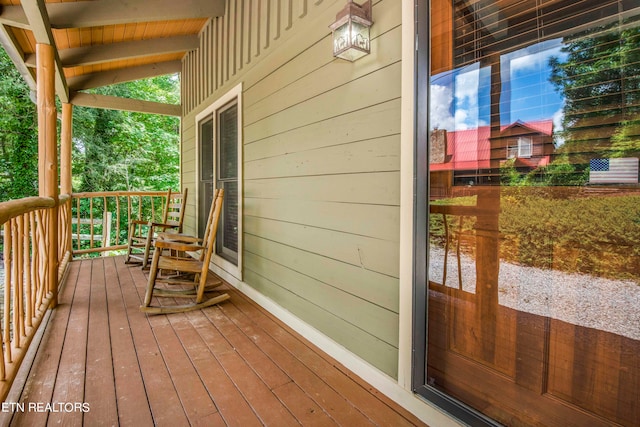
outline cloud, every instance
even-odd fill
[[[562,45],[556,40],[551,40],[550,43],[539,43],[505,56],[505,59],[510,59],[510,65],[512,76],[518,74],[529,72],[539,72],[547,68],[550,57],[558,57],[563,58],[567,55],[561,52]]]
[[[555,140],[556,147],[562,146],[565,142],[564,138],[561,137],[559,133],[563,131],[564,108],[564,104],[560,109],[555,112],[553,116],[553,132]]]
[[[455,127],[455,123],[453,115],[451,113],[451,108],[453,100],[453,93],[451,87],[440,85],[432,85],[430,94],[431,98],[430,107],[430,112],[431,128],[436,129],[442,129],[453,130]]]
[[[479,96],[480,68],[475,66],[473,69],[458,74],[455,79],[455,130],[461,130],[477,128],[479,125],[479,107],[478,100]]]

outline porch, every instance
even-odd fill
[[[218,306],[191,313],[147,316],[138,310],[146,284],[146,274],[139,267],[126,265],[122,256],[115,256],[72,261],[60,289],[58,307],[51,313],[21,395],[13,389],[0,416],[1,425],[40,425],[62,423],[66,425],[241,425],[388,425],[392,426],[423,425],[418,419],[394,403],[227,284],[222,285],[232,298]],[[77,410],[84,402],[87,411]],[[52,403],[51,411],[46,410],[46,403]]]
[[[19,402],[1,415],[4,425],[43,425],[61,422],[67,425],[231,425],[410,425],[423,425],[419,420],[395,404],[228,285],[223,285],[232,298],[219,306],[183,314],[147,316],[138,310],[146,283],[146,274],[138,267],[126,265],[122,256],[73,261],[59,293],[59,305],[52,313],[21,396],[11,394],[7,402]],[[83,403],[88,411],[76,410]],[[51,402],[51,412],[42,407]]]

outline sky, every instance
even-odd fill
[[[525,122],[530,121],[553,119],[555,132],[561,129],[563,100],[549,80],[551,73],[548,60],[553,56],[562,60],[567,58],[561,51],[561,38],[538,43],[501,56],[502,87],[501,104],[501,125],[508,125],[518,120]],[[432,76],[431,83],[431,127],[451,131],[472,129],[489,124],[490,114],[490,67],[481,68],[478,62],[468,66]]]

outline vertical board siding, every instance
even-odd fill
[[[228,0],[225,16],[213,19],[203,31],[200,48],[184,59],[183,78],[187,81],[183,122],[183,184],[195,189],[197,168],[195,116],[239,82],[243,82],[244,228],[244,281],[360,357],[392,376],[397,376],[398,343],[399,207],[400,172],[401,3],[394,0],[375,0],[372,33],[372,54],[352,63],[333,58],[329,26],[345,3],[341,0]],[[184,229],[195,230],[195,197],[189,202]]]

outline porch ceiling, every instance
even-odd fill
[[[111,0],[70,1],[66,0],[0,0],[0,42],[32,90],[36,90],[36,43],[54,45],[56,61],[56,93],[62,102],[88,106],[150,112],[174,115],[177,110],[175,106],[165,107],[123,99],[106,101],[95,95],[90,97],[78,95],[81,91],[107,85],[173,73],[179,73],[181,69],[181,60],[188,51],[198,48],[198,35],[209,19],[224,14],[225,0],[132,0],[115,2]]]

